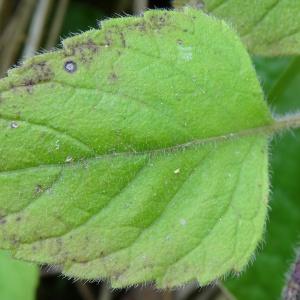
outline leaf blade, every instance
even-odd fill
[[[246,263],[260,238],[265,218],[268,186],[267,171],[267,133],[264,129],[274,123],[263,97],[250,60],[239,39],[225,24],[189,8],[183,12],[147,12],[143,18],[122,18],[104,23],[101,31],[94,30],[65,41],[63,50],[33,58],[22,67],[11,71],[8,77],[0,82],[1,99],[0,112],[2,129],[0,133],[1,147],[1,184],[10,187],[17,186],[16,192],[9,188],[3,189],[0,210],[2,216],[0,239],[7,248],[14,249],[16,257],[45,263],[65,265],[65,271],[75,276],[89,274],[94,278],[109,276],[115,286],[129,285],[146,280],[155,280],[164,287],[180,284],[198,276],[201,261],[193,268],[186,274],[181,270],[174,279],[172,270],[163,275],[164,270],[183,253],[196,246],[222,215],[222,207],[230,206],[226,197],[217,197],[222,185],[235,188],[234,179],[243,163],[240,155],[251,153],[246,164],[253,166],[243,176],[241,192],[249,185],[254,194],[248,203],[234,196],[239,216],[253,215],[258,205],[260,212],[256,230],[250,224],[240,229],[253,237],[236,242],[243,251],[222,266],[222,272],[217,266],[222,260],[222,255],[215,246],[216,255],[207,259],[208,268],[199,275],[203,285],[233,268],[240,270]],[[78,263],[93,260],[96,255],[106,256],[116,251],[116,256],[110,263],[102,262],[102,268],[94,264],[84,272],[71,268]],[[224,242],[225,251],[232,251],[233,243],[230,239]],[[164,240],[169,230],[175,235],[173,243]],[[230,156],[235,151],[238,164],[230,164]],[[180,242],[184,235],[190,235],[186,246]],[[146,264],[140,256],[145,253],[151,258]],[[196,187],[203,181],[203,197]],[[235,222],[227,220],[228,229],[235,227]],[[213,239],[207,242],[210,248],[219,241]],[[198,206],[203,209],[195,216],[193,208]],[[165,245],[164,251],[156,257],[157,250]],[[195,224],[189,233],[187,221]],[[174,196],[175,208],[168,209]],[[137,237],[139,242],[132,247],[128,247]],[[186,212],[186,217],[179,217],[180,212]],[[212,217],[207,221],[205,211]],[[169,255],[170,249],[179,249]],[[262,163],[254,166],[253,160]],[[227,229],[219,226],[218,232]],[[257,178],[262,182],[258,187]],[[192,188],[196,191],[189,195]]]
[[[179,0],[175,2],[175,7],[180,7],[184,5],[195,5],[203,3],[203,7],[208,13],[225,20],[234,26],[251,53],[256,55],[271,56],[294,55],[299,55],[300,35],[300,26],[299,22],[300,6],[297,1],[289,0],[274,0],[260,1],[254,4],[251,0],[244,1],[240,0],[228,1],[223,1],[205,0],[201,1],[193,0]]]
[[[300,175],[298,166],[299,156],[300,139],[299,130],[295,130],[277,138],[271,144],[273,154],[270,161],[272,170],[272,179],[271,183],[273,191],[270,203],[271,208],[267,228],[265,245],[258,255],[252,267],[248,270],[238,279],[230,280],[226,283],[227,287],[238,297],[242,299],[274,299],[280,297],[285,283],[285,274],[290,271],[290,262],[294,260],[295,252],[295,247],[298,243],[299,231],[299,219],[298,217],[300,209],[298,200],[299,190],[298,180]],[[281,57],[281,63],[274,59],[259,58],[258,74],[263,73],[264,81],[269,82],[268,87],[273,85],[272,89],[268,88],[269,102],[273,103],[273,109],[278,113],[287,113],[292,110],[299,108],[298,94],[300,77],[299,68],[299,59],[297,58],[287,60]],[[269,277],[271,272],[272,278]]]

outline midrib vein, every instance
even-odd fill
[[[300,113],[297,113],[289,115],[283,116],[277,118],[270,124],[265,125],[243,130],[237,132],[229,133],[225,133],[224,135],[214,136],[202,139],[196,139],[185,143],[163,148],[154,149],[143,151],[119,152],[112,153],[108,154],[100,154],[93,157],[85,158],[81,158],[71,163],[64,162],[60,162],[52,164],[45,164],[9,170],[4,170],[0,171],[0,174],[5,174],[18,171],[45,167],[66,166],[71,166],[93,160],[98,159],[111,159],[115,157],[126,156],[126,157],[133,156],[143,156],[141,155],[155,156],[161,154],[165,154],[183,150],[202,145],[211,143],[214,144],[245,137],[250,136],[260,135],[264,135],[268,136],[283,130],[291,128],[296,128],[300,127]]]

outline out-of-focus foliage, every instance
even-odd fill
[[[175,0],[175,6],[179,7],[186,4],[200,7],[205,11],[232,24],[239,34],[251,53],[259,55],[275,56],[282,55],[298,55],[300,51],[300,2],[297,0],[263,0],[259,1],[247,0]]]
[[[37,286],[38,282],[39,271],[37,266],[23,262],[18,261],[11,258],[8,252],[4,251],[0,251],[0,300],[34,300]]]

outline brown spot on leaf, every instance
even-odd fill
[[[135,27],[135,29],[137,29],[142,32],[145,32],[147,28],[146,26],[146,22],[144,20],[140,22],[139,22],[134,25]]]
[[[54,73],[51,68],[47,63],[48,62],[38,62],[40,63],[33,64],[32,67],[35,71],[38,77],[33,81],[36,82],[40,82],[49,81],[54,77]]]
[[[123,32],[120,32],[121,43],[122,43],[123,48],[126,48],[126,40]]]
[[[16,88],[14,84],[10,82],[9,85],[9,89],[13,91],[16,91]]]
[[[107,35],[105,35],[105,45],[103,45],[107,47],[112,45],[112,38]]]
[[[43,192],[44,191],[43,187],[39,184],[37,184],[35,188],[35,192],[38,194]]]
[[[0,215],[0,225],[2,225],[6,223],[7,222],[5,217],[1,217]]]
[[[15,247],[16,247],[20,244],[20,240],[16,235],[12,235],[10,238],[11,244]]]
[[[92,39],[88,39],[87,41],[74,43],[68,50],[68,53],[66,53],[66,56],[75,56],[79,57],[79,60],[84,63],[90,63],[98,52],[100,48],[100,46],[95,43]]]
[[[114,72],[112,72],[109,76],[109,81],[112,83],[116,82],[118,78],[117,74]]]
[[[24,84],[28,93],[31,94],[32,94],[33,90],[33,87],[35,83],[33,80],[34,79],[26,79],[25,81],[24,79]]]
[[[54,77],[54,73],[51,68],[47,63],[48,62],[41,62],[37,63],[34,63],[27,67],[26,67],[29,73],[33,73],[27,77],[25,77],[21,83],[21,86],[25,87],[27,91],[30,95],[33,91],[34,86],[40,83],[49,81]],[[16,87],[12,86],[11,88],[12,90]]]
[[[166,12],[161,15],[153,15],[150,17],[150,21],[153,27],[158,28],[156,29],[161,29],[166,26],[169,23],[170,17]]]

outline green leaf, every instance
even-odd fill
[[[187,9],[182,12],[148,11],[144,17],[115,19],[104,22],[101,30],[93,30],[65,41],[63,50],[36,57],[24,63],[22,67],[10,71],[8,77],[0,82],[1,99],[0,110],[1,121],[0,140],[0,212],[2,216],[0,238],[2,246],[14,250],[15,257],[43,263],[61,265],[66,275],[89,279],[110,278],[113,286],[123,286],[153,280],[163,287],[179,285],[196,278],[204,285],[230,271],[240,271],[245,267],[262,235],[267,210],[268,176],[267,129],[275,124],[266,105],[249,56],[234,32],[224,23],[193,9]]]
[[[289,64],[293,61],[293,57],[258,57],[256,56],[252,58],[262,86],[264,91],[265,95],[269,95],[273,88],[276,83],[279,82],[282,76],[288,68]],[[270,95],[268,100],[271,105],[273,101],[270,99]],[[292,111],[294,110],[289,110]]]
[[[7,252],[0,251],[0,299],[7,300],[35,300],[35,294],[38,282],[38,267],[30,264],[14,260],[10,256]]]
[[[289,271],[291,262],[295,259],[295,247],[299,244],[300,212],[300,189],[299,185],[300,173],[300,131],[298,130],[291,133],[287,133],[274,140],[272,144],[271,175],[272,196],[270,202],[271,208],[266,230],[266,239],[262,251],[259,252],[253,265],[240,277],[230,281],[226,284],[238,299],[248,300],[267,300],[280,299],[282,290],[285,283],[285,276]],[[300,77],[300,58],[295,58],[291,63],[284,59],[279,63],[278,59],[261,59],[260,57],[258,68],[259,73],[261,77],[262,65],[264,71],[262,76],[268,81],[273,82],[273,88],[268,90],[269,95],[269,100],[273,105],[273,109],[278,113],[286,113],[292,110],[299,109]],[[277,77],[274,71],[277,69]]]
[[[246,0],[233,0],[229,1],[225,0],[175,0],[175,6],[179,7],[186,4],[193,5],[198,5],[198,7],[204,7],[205,11],[225,20],[234,26],[252,54],[271,56],[290,55],[300,55],[300,2],[296,0],[264,0],[260,1]]]

